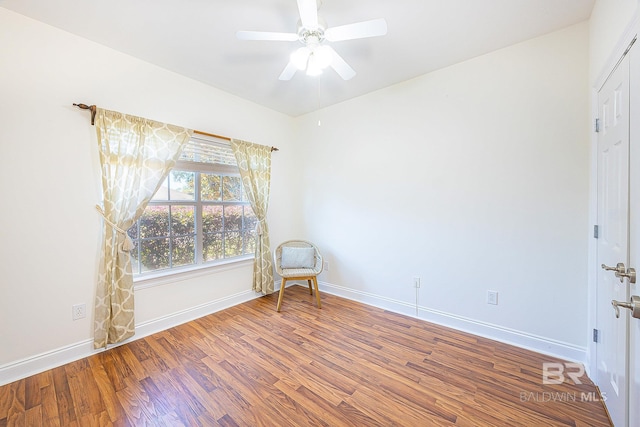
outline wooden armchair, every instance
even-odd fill
[[[281,276],[282,280],[277,305],[277,311],[280,312],[282,302],[285,290],[285,285],[288,280],[306,280],[309,286],[310,294],[313,294],[312,283],[315,290],[318,309],[321,308],[321,303],[317,279],[316,277],[322,272],[323,266],[323,259],[319,251],[315,245],[310,242],[302,240],[290,240],[282,243],[274,250],[274,259],[277,274]]]

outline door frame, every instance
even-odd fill
[[[598,136],[598,167],[604,166],[598,179],[598,214],[604,216],[598,218],[598,226],[602,228],[602,233],[598,232],[597,247],[597,265],[631,265],[629,250],[630,242],[630,190],[631,182],[629,172],[631,140],[630,76],[631,60],[637,49],[633,49],[625,54],[598,94],[598,101],[601,124]],[[595,361],[597,366],[592,379],[599,385],[611,419],[619,427],[628,426],[629,402],[629,319],[626,310],[617,319],[610,304],[611,300],[629,301],[629,283],[611,272],[600,268],[597,280],[595,322],[599,328],[598,344],[594,346],[597,357]]]
[[[597,202],[598,170],[597,165],[598,145],[598,135],[595,131],[595,121],[598,116],[598,93],[610,75],[624,56],[631,43],[640,33],[640,5],[631,22],[628,24],[590,90],[590,113],[592,130],[590,143],[589,204],[588,221],[589,225],[588,236],[588,287],[587,340],[588,344],[585,365],[586,372],[590,378],[594,378],[597,369],[596,362],[596,347],[593,341],[593,331],[596,327],[596,290],[599,267],[597,263],[597,241],[594,237],[594,226],[598,224],[597,211]],[[639,39],[636,43],[640,43]]]

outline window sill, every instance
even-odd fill
[[[140,290],[163,285],[170,284],[233,269],[247,267],[245,266],[252,265],[255,257],[251,255],[236,258],[229,260],[224,260],[213,264],[190,266],[179,269],[167,270],[160,272],[145,274],[134,278],[134,290]]]

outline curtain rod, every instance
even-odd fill
[[[79,103],[75,103],[72,105],[81,109],[86,110],[90,110],[91,114],[91,125],[95,125],[96,105],[92,105],[90,106],[85,104]],[[215,134],[205,132],[197,130],[192,131],[196,134],[217,138],[222,139],[230,142],[232,138]],[[271,152],[280,150],[276,147],[271,146]]]
[[[212,137],[220,139],[227,141],[231,141],[232,138],[225,136],[209,133],[197,130],[194,130],[193,132],[200,135]],[[275,151],[279,151],[280,150],[276,147],[271,146],[271,152]]]

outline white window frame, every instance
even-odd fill
[[[194,172],[194,200],[153,200],[149,202],[149,206],[194,206],[195,210],[195,263],[183,266],[172,267],[144,272],[139,272],[139,266],[132,265],[134,273],[133,278],[137,289],[183,280],[205,274],[209,274],[211,270],[221,271],[229,269],[243,267],[252,263],[255,257],[253,253],[203,262],[203,246],[202,209],[205,205],[223,206],[245,206],[251,208],[249,201],[245,197],[240,201],[202,201],[200,195],[201,181],[199,175],[204,174],[239,177],[240,175],[237,165],[208,162],[200,162],[189,160],[179,160],[171,171],[177,171]],[[203,144],[225,149],[230,151],[228,144],[206,138],[197,137],[189,141],[201,146]],[[133,239],[136,247],[133,251],[139,251],[139,239]],[[243,223],[240,232],[241,236],[246,231],[243,213]],[[132,263],[141,262],[132,256]],[[246,244],[243,237],[243,248]],[[194,158],[198,159],[197,153]],[[187,156],[183,154],[183,158]]]

